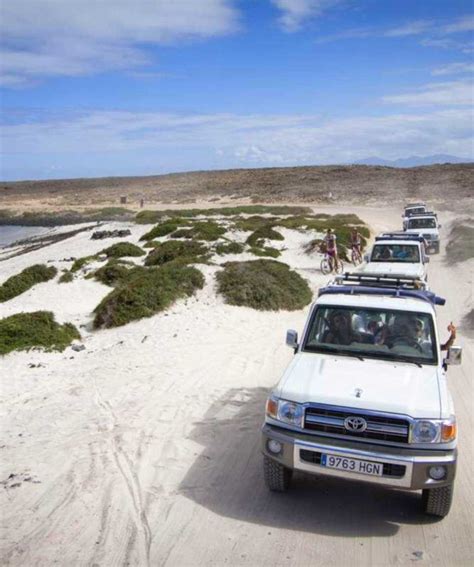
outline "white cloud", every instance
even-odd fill
[[[395,95],[385,96],[382,100],[387,103],[391,103],[415,106],[448,105],[472,105],[474,101],[474,84],[470,81],[451,81],[453,82],[434,83],[430,83],[414,89],[409,92]]]
[[[20,84],[39,77],[59,75],[75,76],[122,68],[132,68],[148,62],[143,46],[199,38],[207,38],[231,33],[238,28],[238,14],[233,5],[233,0],[136,0],[114,0],[109,2],[94,0],[3,0],[2,5],[2,50],[0,62],[4,84]]]
[[[462,74],[466,73],[470,74],[474,72],[474,63],[459,62],[455,62],[437,68],[432,70],[431,73],[434,76],[442,76],[447,75]]]
[[[341,2],[341,0],[270,0],[282,13],[278,21],[283,30],[287,32],[292,32],[296,31],[302,26],[303,22],[311,18],[318,17],[327,9]]]
[[[465,16],[450,24],[444,26],[443,31],[448,34],[453,33],[460,33],[465,32],[474,31],[474,16],[470,15],[469,16]]]
[[[417,35],[421,34],[433,27],[433,21],[421,20],[405,23],[404,25],[387,30],[381,34],[387,37],[401,37],[413,35]]]
[[[109,163],[115,164],[116,171],[138,173],[135,161],[152,154],[156,172],[158,159],[164,159],[167,171],[182,170],[199,164],[199,168],[312,164],[352,162],[373,154],[388,159],[409,155],[427,155],[445,153],[466,157],[473,146],[470,109],[460,108],[420,114],[399,114],[382,117],[365,116],[342,119],[326,119],[312,115],[237,115],[233,114],[185,115],[137,112],[93,112],[62,117],[44,117],[41,122],[25,119],[22,123],[4,125],[2,129],[3,145],[21,169],[21,159],[27,164],[34,160],[55,163],[68,164],[72,159],[77,169],[75,175],[80,177],[82,164],[77,162],[77,155],[83,156],[84,164],[90,164],[88,157],[106,156]],[[106,173],[100,164],[88,174],[99,175]],[[10,165],[11,161],[6,154],[4,163]]]

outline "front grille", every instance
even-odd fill
[[[383,476],[390,477],[396,477],[401,478],[405,475],[406,469],[405,465],[401,465],[389,463],[383,463]],[[313,451],[306,450],[300,449],[300,459],[305,462],[313,464],[320,465],[321,463],[321,453]]]
[[[317,407],[310,407],[306,409],[305,415],[304,428],[312,431],[330,434],[337,434],[345,437],[402,443],[408,443],[409,437],[409,421],[402,419],[389,417],[378,415],[367,415],[361,412],[354,412],[350,410],[336,410]],[[365,431],[361,432],[353,431],[346,429],[344,422],[346,418],[352,416],[363,417],[367,423],[367,427]]]

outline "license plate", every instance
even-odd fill
[[[325,467],[357,473],[378,476],[382,476],[383,472],[383,463],[378,463],[348,458],[335,455],[323,454],[322,453],[320,465]]]

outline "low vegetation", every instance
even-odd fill
[[[120,207],[105,207],[96,209],[87,209],[83,211],[67,210],[60,210],[55,212],[35,211],[26,212],[19,214],[14,211],[8,211],[0,216],[0,225],[5,224],[27,226],[41,226],[46,227],[67,225],[101,221],[128,221],[133,219],[134,215],[133,211]]]
[[[165,236],[174,232],[180,227],[188,225],[188,221],[184,220],[180,218],[172,218],[158,224],[140,238],[141,241],[148,241]],[[160,219],[155,219],[153,222]],[[149,221],[145,222],[148,223]]]
[[[244,250],[244,246],[237,242],[230,242],[226,243],[218,243],[215,247],[215,251],[218,255],[235,254],[241,254]]]
[[[109,258],[133,257],[137,257],[145,255],[145,251],[140,247],[128,242],[119,242],[101,251],[99,254],[105,254]]]
[[[39,311],[37,312],[16,314],[0,320],[0,356],[16,350],[27,350],[31,348],[41,348],[49,351],[54,350],[63,351],[73,340],[81,338],[79,332],[73,325],[68,323],[61,325],[55,321],[53,313],[45,311]]]
[[[184,229],[179,229],[170,235],[173,238],[184,238],[196,240],[214,241],[219,239],[227,230],[214,221],[203,221],[201,222],[195,222],[190,228]]]
[[[247,243],[251,246],[263,247],[265,239],[274,240],[279,240],[281,241],[285,239],[281,234],[272,228],[272,226],[266,225],[268,226],[263,226],[254,231],[247,239]]]
[[[74,277],[71,271],[65,270],[60,277],[58,281],[58,283],[69,283],[73,281]]]
[[[35,285],[41,283],[46,282],[54,278],[57,273],[57,269],[51,266],[49,267],[43,264],[36,264],[25,269],[21,272],[7,279],[0,287],[0,302],[5,302],[23,293]]]
[[[145,261],[145,266],[157,266],[172,262],[183,264],[200,263],[205,263],[208,259],[208,248],[201,243],[193,241],[169,240],[162,243],[151,251],[148,255]]]
[[[259,247],[255,246],[250,248],[250,252],[256,256],[277,258],[281,255],[280,251],[276,248],[263,246]]]
[[[272,260],[256,260],[245,262],[229,262],[224,265],[224,269],[216,274],[218,286],[218,292],[224,296],[226,302],[233,305],[250,307],[259,310],[297,310],[302,308],[312,300],[312,293],[306,281],[298,274],[290,269],[288,265]]]
[[[111,286],[113,287],[123,282],[133,273],[137,273],[137,271],[144,271],[146,268],[134,266],[133,264],[127,264],[114,259],[92,273],[91,277],[105,285]]]
[[[77,272],[83,268],[84,266],[93,261],[97,259],[97,255],[90,255],[92,256],[87,256],[76,259],[73,263],[70,270],[73,273]]]
[[[178,214],[182,217],[192,217],[203,216],[207,217],[214,216],[232,216],[245,214],[252,215],[272,214],[273,215],[298,215],[311,214],[311,208],[303,206],[284,206],[246,205],[248,206],[224,207],[205,209],[180,209]],[[149,224],[158,222],[162,219],[176,215],[177,210],[172,210],[150,211],[140,211],[135,218],[136,222],[142,224]]]
[[[201,289],[204,284],[204,277],[200,271],[195,268],[187,266],[168,265],[158,268],[144,269],[129,275],[127,279],[108,295],[104,299],[95,309],[94,328],[107,328],[121,326],[132,321],[148,317],[165,310],[180,298],[190,297],[197,289]]]

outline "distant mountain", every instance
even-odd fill
[[[474,160],[466,158],[462,158],[450,155],[440,154],[422,157],[420,156],[412,156],[405,158],[401,158],[394,160],[388,160],[375,156],[354,162],[356,165],[371,165],[404,168],[438,164],[450,163],[454,164],[463,163],[469,163],[474,161]]]

